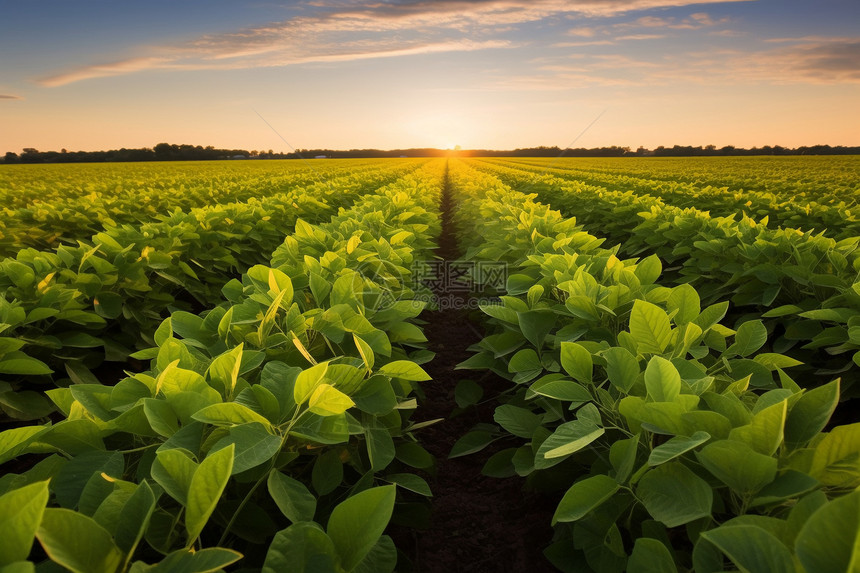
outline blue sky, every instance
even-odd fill
[[[151,146],[160,141],[287,151],[290,147],[257,116],[258,112],[293,146],[300,148],[410,147],[415,146],[494,148],[567,144],[596,117],[601,117],[575,145],[785,145],[826,144],[860,145],[860,1],[738,0],[717,3],[692,0],[445,0],[269,2],[203,1],[138,3],[53,1],[35,3],[0,1],[0,153],[30,147],[41,149],[92,149]]]

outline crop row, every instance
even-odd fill
[[[397,563],[396,548],[383,532],[395,511],[404,511],[431,493],[425,481],[410,469],[432,467],[433,459],[413,438],[423,424],[412,421],[417,383],[428,377],[418,364],[430,358],[421,329],[411,322],[425,304],[417,299],[410,268],[413,260],[426,257],[439,231],[438,202],[444,164],[437,160],[377,191],[318,227],[300,220],[267,265],[255,265],[222,288],[227,301],[198,314],[177,310],[156,329],[153,347],[141,353],[150,359],[149,370],[127,376],[113,387],[85,382],[47,392],[64,417],[55,424],[25,426],[0,433],[0,464],[14,459],[25,470],[0,476],[0,512],[4,517],[0,549],[0,569],[34,571],[28,560],[35,536],[53,563],[77,572],[216,571],[244,557],[241,566],[271,573],[296,570],[391,572]]]
[[[330,196],[335,188],[383,182],[386,177],[416,168],[421,161],[410,160],[393,166],[349,160],[344,162],[315,164],[310,168],[291,162],[275,162],[192,164],[125,164],[120,167],[107,165],[39,166],[12,166],[4,171],[8,180],[0,187],[5,206],[0,229],[0,255],[12,255],[23,247],[47,249],[62,245],[74,245],[78,239],[86,240],[96,233],[129,225],[136,227],[146,223],[169,224],[171,220],[191,216],[203,220],[222,209],[229,211],[243,209],[246,205],[266,207],[269,203],[282,203],[303,190]]]
[[[507,290],[500,303],[483,305],[488,333],[462,368],[493,371],[510,380],[513,387],[500,395],[494,423],[480,425],[456,443],[451,456],[468,455],[499,439],[514,445],[491,456],[483,472],[494,477],[527,476],[533,484],[554,484],[564,490],[552,520],[557,534],[545,555],[562,571],[579,571],[586,565],[600,572],[689,571],[846,571],[855,560],[860,477],[860,423],[824,430],[839,400],[839,381],[806,390],[784,371],[798,362],[781,354],[761,351],[768,335],[763,322],[750,316],[734,329],[722,324],[728,302],[702,306],[700,293],[690,284],[667,286],[661,282],[662,267],[657,256],[623,260],[568,218],[459,161],[451,168],[451,180],[460,202],[457,209],[461,238],[473,260],[503,260],[509,263]]]
[[[671,269],[666,278],[677,284],[685,283],[694,286],[706,302],[731,300],[735,313],[751,312],[765,318],[771,345],[777,352],[791,352],[792,356],[818,369],[823,377],[846,371],[860,359],[860,335],[855,330],[860,321],[860,238],[855,237],[841,241],[793,229],[770,229],[745,216],[715,217],[697,209],[674,207],[648,195],[589,189],[549,175],[533,180],[532,190],[538,199],[573,217],[587,229],[596,231],[621,247],[619,252],[629,257],[654,253]],[[495,164],[489,172],[521,188],[529,179],[519,172]],[[856,373],[849,371],[844,390],[853,384]]]
[[[718,216],[732,216],[739,213],[762,220],[766,226],[784,226],[820,232],[837,239],[852,237],[860,234],[860,219],[857,204],[860,192],[856,185],[856,173],[848,169],[838,177],[834,175],[830,178],[816,169],[821,162],[810,163],[815,180],[808,184],[812,188],[804,191],[797,180],[780,178],[772,181],[761,190],[728,186],[737,167],[737,161],[725,166],[728,171],[711,175],[717,179],[706,182],[694,180],[661,179],[651,171],[631,172],[629,165],[617,165],[618,170],[594,172],[577,168],[578,163],[535,163],[501,159],[486,159],[486,164],[523,170],[519,184],[547,175],[554,176],[587,193],[629,191],[656,199],[676,207],[695,207]],[[682,174],[694,164],[689,158],[683,166],[675,164]],[[767,181],[764,165],[760,163],[759,179]],[[795,163],[810,160],[793,158]],[[849,165],[853,158],[841,159]],[[655,166],[652,160],[648,165]]]
[[[580,174],[598,179],[608,175],[606,181],[614,181],[613,176],[619,175],[649,186],[648,180],[661,182],[688,184],[700,189],[708,188],[721,189],[728,195],[747,194],[768,196],[779,199],[795,197],[802,202],[813,201],[827,205],[846,201],[848,205],[854,205],[859,191],[856,178],[858,166],[857,157],[758,157],[705,158],[683,158],[679,157],[604,159],[566,158],[549,159],[537,158],[508,158],[500,160],[509,165],[518,165],[542,171],[550,167],[568,175],[569,180]]]
[[[41,384],[51,386],[51,371],[61,372],[54,382],[61,383],[65,374],[75,382],[91,380],[90,370],[107,361],[124,361],[135,349],[152,344],[152,334],[169,309],[203,308],[218,298],[225,282],[256,264],[268,263],[269,254],[281,243],[299,217],[314,223],[326,219],[362,196],[416,168],[416,164],[380,170],[374,174],[347,174],[308,188],[245,203],[215,206],[176,213],[161,222],[115,228],[94,235],[91,242],[78,241],[77,246],[58,246],[54,251],[20,250],[15,257],[0,261],[0,325],[0,373],[6,378],[0,387],[0,407],[9,416],[20,419],[36,419],[53,409],[38,392],[15,392],[23,387]]]

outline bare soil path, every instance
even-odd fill
[[[428,321],[424,328],[431,349],[437,355],[425,368],[434,380],[421,384],[427,396],[420,409],[422,419],[445,418],[442,422],[421,431],[421,442],[437,459],[437,476],[429,480],[433,495],[430,528],[415,535],[413,560],[416,573],[489,572],[522,572],[537,573],[556,571],[541,554],[552,538],[550,520],[555,507],[553,501],[524,490],[524,480],[516,477],[499,479],[482,476],[481,469],[491,454],[513,444],[494,444],[482,452],[453,459],[447,458],[453,444],[477,422],[493,423],[494,401],[489,399],[510,385],[490,372],[483,376],[467,371],[454,371],[455,366],[472,355],[466,349],[480,339],[479,326],[470,321],[469,310],[463,308],[468,301],[469,293],[452,293],[441,286],[435,295],[448,303],[438,309],[421,316]],[[436,255],[444,261],[455,261],[461,256],[452,219],[456,201],[446,175],[441,201],[442,230]],[[475,378],[484,388],[484,403],[450,418],[455,409],[454,388],[461,378]]]

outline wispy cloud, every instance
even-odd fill
[[[619,41],[644,40],[662,39],[666,38],[666,34],[632,34],[630,35],[620,36],[615,39]]]
[[[703,28],[712,27],[729,23],[732,19],[728,18],[715,19],[706,13],[695,13],[686,18],[666,18],[651,16],[642,17],[630,22],[618,24],[616,27],[633,28],[639,27],[684,30],[698,30]]]
[[[805,42],[772,48],[768,43],[752,52],[747,49],[713,49],[689,53],[660,53],[647,56],[616,53],[599,54],[578,52],[561,57],[546,57],[533,60],[533,72],[511,77],[497,76],[486,84],[487,89],[507,89],[527,91],[554,91],[575,90],[596,86],[652,87],[657,86],[686,85],[726,86],[735,85],[847,84],[860,83],[860,38]]]
[[[143,70],[153,69],[165,66],[171,62],[171,58],[161,57],[140,57],[109,63],[92,65],[70,70],[57,74],[41,78],[37,82],[48,87],[56,87],[83,80],[120,75]]]
[[[589,46],[601,46],[614,45],[615,42],[608,40],[594,40],[592,41],[561,42],[552,44],[552,47],[559,48],[584,47]]]
[[[23,100],[23,98],[19,96],[15,95],[7,94],[0,94],[0,100]]]
[[[568,30],[567,34],[572,36],[586,38],[591,38],[595,36],[598,32],[595,28],[591,27],[579,27]]]
[[[685,18],[644,16],[632,20],[607,24],[573,28],[567,31],[567,35],[582,38],[579,42],[554,43],[554,47],[578,47],[590,45],[606,45],[626,41],[655,40],[668,38],[672,34],[677,35],[678,31],[699,31],[709,28],[717,28],[730,22],[730,18],[722,18],[716,19],[703,12],[697,12]],[[736,32],[726,29],[708,30],[708,35],[721,36],[735,36]]]
[[[860,82],[860,37],[849,40],[814,42],[805,43],[772,53],[773,63],[780,63],[800,76],[818,82],[826,83],[837,82]]]
[[[108,77],[150,70],[231,69],[289,65],[313,62],[341,62],[390,57],[400,57],[439,52],[468,51],[513,47],[518,44],[503,35],[518,26],[552,17],[608,17],[647,9],[690,6],[709,3],[713,0],[585,0],[574,2],[567,0],[419,0],[367,3],[350,0],[319,0],[309,4],[315,11],[311,14],[287,20],[225,33],[200,36],[183,43],[147,48],[134,57],[112,62],[87,65],[62,71],[37,79],[42,86],[55,87],[89,79]],[[590,38],[588,28],[582,27],[570,32],[575,36]],[[689,21],[698,26],[708,25],[693,15]],[[648,39],[641,35],[626,34],[626,39]],[[725,2],[743,2],[751,0],[721,0]]]

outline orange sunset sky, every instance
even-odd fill
[[[843,0],[771,0],[707,2],[699,0],[520,0],[355,2],[348,0],[301,2],[208,1],[127,3],[95,1],[1,2],[0,9],[0,154],[25,148],[84,150],[152,146],[161,141],[250,149],[451,147],[504,149],[542,145],[566,146],[597,116],[601,116],[575,146],[737,145],[860,145],[860,2]],[[289,144],[273,132],[259,116],[271,124]]]

